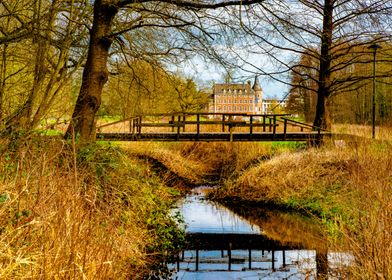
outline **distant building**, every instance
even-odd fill
[[[284,112],[287,104],[287,102],[286,100],[268,99],[264,99],[262,102],[262,112],[263,114],[267,114],[282,113],[283,110]]]
[[[209,105],[209,112],[220,113],[235,113],[258,114],[262,114],[262,103],[263,91],[258,81],[256,76],[252,87],[250,80],[246,83],[238,84],[229,83],[219,84],[214,84]]]

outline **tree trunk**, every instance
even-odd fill
[[[6,83],[7,65],[7,50],[8,44],[4,44],[3,46],[1,58],[0,69],[0,122],[2,121],[4,113],[3,110],[4,110],[3,106],[3,102],[5,90]]]
[[[329,99],[325,94],[318,94],[318,96],[316,108],[316,112],[315,119],[313,125],[318,128],[330,130],[332,125],[331,120],[330,112]]]
[[[119,9],[107,0],[96,0],[94,4],[94,16],[92,28],[90,32],[90,39],[89,48],[86,65],[83,72],[81,89],[80,90],[72,117],[72,121],[67,130],[66,137],[69,138],[73,133],[84,142],[95,141],[95,115],[100,106],[103,87],[108,79],[107,63],[110,47],[113,41],[111,37],[110,38],[112,22]]]
[[[320,66],[318,84],[316,113],[314,121],[314,126],[324,129],[331,130],[331,121],[329,109],[328,104],[328,98],[330,95],[330,76],[331,60],[332,60],[330,52],[332,45],[333,16],[333,0],[326,0],[324,4],[323,15],[323,30],[321,38]]]

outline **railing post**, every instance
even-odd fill
[[[269,122],[269,132],[273,131],[272,130],[272,125],[271,127],[272,122],[272,119],[270,118],[268,118]]]
[[[284,119],[284,140],[286,140],[287,126],[287,119]]]
[[[181,121],[181,117],[179,114],[178,118],[177,129],[176,141],[179,141],[179,139],[181,124],[180,126]]]
[[[265,127],[266,123],[266,117],[267,116],[263,115],[263,132],[267,131],[266,130],[266,125]]]
[[[273,140],[275,140],[276,132],[276,115],[274,115],[273,122]]]
[[[230,138],[230,142],[233,142],[233,133],[232,129],[233,131],[232,122],[232,115],[229,115],[229,128]]]
[[[253,128],[253,116],[250,116],[250,133],[249,140],[252,140]]]
[[[183,128],[183,132],[185,132],[185,124],[186,120],[186,116],[184,113],[183,118],[183,124],[182,122]]]
[[[173,133],[175,128],[174,125],[175,121],[175,117],[174,114],[171,118],[171,122],[173,126],[172,127],[172,131]]]
[[[197,125],[196,123],[197,127],[197,131],[196,140],[199,141],[200,133],[200,114],[197,114]]]
[[[222,132],[225,132],[225,116],[223,113],[222,118]]]
[[[142,122],[142,116],[139,116],[138,119],[138,133],[140,137],[142,126],[141,127]]]

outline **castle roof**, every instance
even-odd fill
[[[246,90],[249,94],[251,90],[251,88],[250,84],[246,83],[239,84],[227,83],[223,83],[221,84],[215,84],[213,88],[214,93],[219,93],[223,91],[224,90],[228,91],[229,90],[240,90],[244,91]]]
[[[259,83],[258,78],[256,75],[255,79],[254,84],[252,88],[254,91],[262,91],[262,89]]]

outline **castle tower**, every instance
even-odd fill
[[[262,114],[263,112],[262,107],[262,103],[263,91],[259,83],[258,78],[259,77],[255,76],[254,84],[252,88],[255,96],[255,113],[258,114]]]

